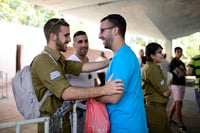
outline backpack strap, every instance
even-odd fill
[[[50,58],[54,61],[55,64],[57,64],[56,60],[54,58],[50,53],[45,50],[44,50],[40,53],[44,54],[48,54]]]
[[[49,91],[51,90],[47,90],[44,95],[40,101],[40,106],[43,104],[47,97],[52,95],[53,94]]]
[[[40,106],[43,104],[47,97],[52,95],[53,94],[49,91],[51,90],[47,90],[44,95],[40,101]],[[46,54],[53,60],[56,65],[57,63],[53,56],[48,52],[44,50],[40,53],[42,54]]]

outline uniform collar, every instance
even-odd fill
[[[160,67],[159,65],[154,63],[150,61],[146,61],[147,64],[152,66],[153,64],[153,66],[161,68]]]
[[[64,58],[60,53],[53,49],[47,46],[46,45],[44,50],[51,54],[55,60],[59,60],[60,58]]]

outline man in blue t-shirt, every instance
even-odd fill
[[[110,49],[115,53],[109,66],[106,75],[106,82],[112,73],[113,75],[112,79],[121,78],[124,84],[124,94],[118,94],[110,96],[103,96],[98,99],[105,103],[107,108],[110,120],[111,128],[111,133],[147,133],[147,126],[146,115],[144,105],[144,99],[141,86],[141,75],[139,63],[137,58],[135,54],[127,44],[125,44],[126,21],[121,15],[117,14],[112,14],[105,17],[101,20],[99,38],[103,41],[104,47]]]

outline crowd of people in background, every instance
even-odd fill
[[[183,53],[183,49],[180,47],[175,47],[174,50],[175,55],[176,56],[171,59],[167,60],[166,56],[168,55],[165,53],[161,53],[162,57],[161,57],[160,61],[156,62],[153,60],[157,60],[159,59],[155,57],[156,55],[156,49],[154,49],[154,54],[153,52],[151,56],[149,56],[149,45],[160,45],[156,43],[155,44],[149,43],[145,48],[145,55],[142,48],[141,50],[140,48],[138,59],[141,65],[142,79],[142,83],[145,101],[146,112],[147,114],[147,118],[149,126],[149,132],[163,132],[165,131],[160,131],[165,128],[163,126],[160,130],[159,129],[161,126],[154,127],[151,130],[151,125],[152,121],[156,119],[155,115],[151,115],[150,116],[150,112],[153,114],[153,111],[155,111],[158,117],[159,116],[158,114],[162,111],[156,112],[156,108],[155,108],[157,104],[153,106],[154,102],[149,102],[148,98],[151,101],[157,101],[153,99],[155,95],[155,97],[157,96],[150,91],[154,91],[157,88],[162,89],[162,87],[157,85],[158,86],[154,85],[155,83],[160,81],[160,86],[166,84],[164,83],[166,82],[167,87],[171,93],[172,98],[172,102],[169,106],[169,108],[168,112],[165,112],[165,118],[167,115],[167,121],[169,125],[173,126],[177,126],[179,131],[183,133],[187,132],[187,128],[183,120],[182,112],[183,102],[185,94],[186,80],[186,76],[195,76],[195,87],[194,85],[195,97],[196,101],[199,112],[200,112],[200,80],[199,82],[200,76],[200,55],[195,55],[188,64],[184,63],[181,59]],[[152,58],[150,62],[156,63],[155,68],[150,68],[149,58]],[[164,82],[161,82],[162,80],[159,80],[159,76],[161,76],[161,74],[163,78],[161,78]],[[159,103],[163,101],[162,100],[158,99],[156,100],[159,100],[155,103]],[[142,60],[142,56],[145,60],[145,62],[143,65]],[[160,121],[163,125],[164,126],[165,121],[163,119],[162,122]],[[158,124],[160,122],[156,121],[158,122],[154,122],[154,124]],[[149,105],[152,104],[152,111]],[[148,83],[152,84],[148,88]],[[156,69],[157,66],[157,71],[151,72]],[[150,78],[148,80],[148,73]],[[153,82],[151,78],[155,79]],[[156,91],[157,94],[160,91]],[[165,108],[163,112],[167,110]],[[166,123],[165,127],[168,127]],[[153,96],[148,96],[151,95]]]
[[[177,126],[180,132],[185,133],[187,128],[183,121],[182,114],[182,109],[185,90],[185,75],[194,75],[197,77],[195,83],[196,87],[195,91],[197,99],[199,99],[200,73],[200,55],[194,56],[188,66],[188,70],[181,58],[183,51],[181,47],[174,48],[175,57],[168,61],[166,53],[163,53],[163,48],[160,43],[152,42],[146,45],[145,49],[140,49],[138,57],[125,42],[126,21],[120,14],[111,14],[104,17],[100,22],[100,32],[99,37],[103,42],[104,47],[111,50],[114,54],[110,60],[106,57],[104,52],[102,51],[96,60],[88,56],[89,44],[88,37],[85,31],[77,31],[73,37],[73,46],[76,52],[66,59],[61,53],[67,50],[67,44],[71,41],[69,25],[64,19],[59,19],[55,18],[51,19],[45,24],[44,29],[45,36],[47,41],[47,46],[43,49],[51,54],[56,61],[56,65],[47,55],[40,55],[33,61],[31,70],[32,74],[33,84],[36,90],[36,94],[40,100],[46,90],[50,89],[53,95],[48,97],[44,105],[40,107],[41,116],[49,116],[53,115],[57,108],[61,106],[65,100],[74,100],[86,104],[85,100],[89,98],[95,98],[100,102],[105,103],[109,116],[111,133],[131,133],[135,132],[140,133],[171,133],[171,125]],[[78,133],[84,133],[84,128],[85,110],[78,108]],[[67,115],[63,120],[63,132],[71,132],[70,122]],[[169,98],[172,94],[173,101],[167,114],[167,107]],[[44,125],[39,124],[38,128],[38,132],[43,132]],[[197,101],[200,112],[200,101]],[[177,120],[173,119],[174,112]]]

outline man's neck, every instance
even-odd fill
[[[74,54],[84,63],[90,62],[89,61],[89,60],[87,56],[81,56],[77,54]]]
[[[112,50],[115,54],[116,50],[117,52],[119,48],[120,49],[123,45],[124,47],[125,43],[120,43],[122,44],[116,45],[114,43],[115,47],[114,45]]]

